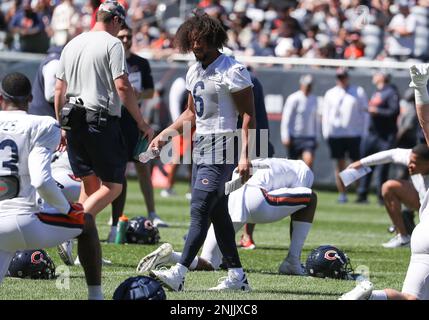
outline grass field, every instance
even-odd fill
[[[354,268],[361,265],[368,267],[370,278],[377,288],[391,287],[400,290],[408,264],[410,252],[408,248],[394,249],[385,249],[380,245],[391,237],[386,230],[390,223],[384,208],[377,205],[375,197],[370,198],[371,205],[357,205],[353,203],[354,195],[348,196],[351,201],[348,205],[340,205],[336,203],[337,193],[316,190],[319,198],[314,225],[305,244],[302,259],[303,263],[310,250],[322,244],[331,244],[337,246],[348,254]],[[251,293],[213,293],[205,290],[217,284],[218,278],[226,275],[226,271],[210,272],[190,272],[187,277],[184,292],[176,293],[167,291],[167,299],[188,300],[228,299],[283,300],[312,299],[336,299],[344,292],[354,288],[355,282],[351,281],[277,275],[278,266],[286,255],[289,244],[289,218],[276,223],[263,225],[257,225],[255,233],[256,250],[250,251],[240,250],[240,256],[253,290]],[[103,286],[106,300],[111,298],[115,289],[124,279],[135,275],[135,268],[140,258],[155,249],[157,245],[123,245],[107,244],[105,241],[110,227],[106,224],[110,216],[110,207],[101,213],[97,219],[104,257],[113,261],[113,266],[103,267]],[[87,293],[82,268],[74,266],[70,268],[69,290],[57,289],[55,280],[29,280],[6,278],[0,289],[0,299],[87,299]],[[184,244],[183,237],[187,232],[189,217],[188,201],[183,197],[188,187],[183,183],[177,185],[178,196],[169,199],[159,198],[159,190],[156,190],[156,203],[158,213],[170,224],[170,228],[160,229],[161,242],[171,242],[176,251],[181,250]],[[146,214],[145,206],[135,180],[129,184],[129,191],[125,213],[128,217]],[[54,249],[47,250],[58,267],[62,263]]]

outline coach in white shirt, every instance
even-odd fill
[[[312,75],[303,75],[300,79],[300,90],[293,93],[287,98],[283,111],[281,125],[281,136],[282,142],[288,149],[288,157],[291,159],[297,159],[301,157],[304,162],[311,168],[313,163],[315,150],[317,146],[316,136],[318,131],[317,112],[317,97],[311,93],[313,81]]]
[[[367,112],[368,108],[368,101],[366,93],[362,87],[350,85],[347,70],[340,68],[336,72],[337,83],[336,86],[328,90],[324,97],[322,115],[322,132],[323,136],[328,142],[332,158],[337,160],[335,175],[337,188],[340,193],[338,202],[343,203],[347,202],[347,197],[345,192],[345,188],[339,177],[339,173],[346,168],[346,153],[353,162],[359,160],[360,156],[360,145],[362,136],[366,134],[368,125],[369,116]]]

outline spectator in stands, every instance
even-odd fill
[[[10,30],[19,36],[20,51],[34,53],[46,53],[49,46],[49,39],[45,31],[45,26],[42,20],[33,9],[31,6],[31,0],[23,0],[20,7],[10,22]]]
[[[270,33],[265,31],[262,31],[258,34],[257,38],[253,40],[250,46],[250,47],[245,50],[245,54],[251,56],[275,56],[274,49],[271,39],[271,37]]]
[[[395,14],[386,29],[391,34],[386,40],[386,49],[388,56],[401,61],[405,60],[413,56],[414,50],[414,38],[417,22],[415,16],[410,13],[410,4],[408,0],[400,0],[398,4],[399,8],[399,13]]]
[[[74,4],[74,0],[64,0],[57,6],[56,6],[53,12],[51,23],[51,26],[53,34],[52,43],[58,46],[63,46],[76,35],[82,32],[80,25],[80,16],[78,10]]]
[[[314,153],[317,146],[317,134],[318,130],[317,119],[317,97],[311,94],[313,79],[311,75],[302,75],[299,81],[300,85],[300,89],[287,98],[283,111],[281,125],[281,139],[283,144],[288,150],[288,158],[293,159],[297,159],[301,158],[312,169],[314,157]]]
[[[336,159],[336,167],[335,172],[336,184],[339,192],[338,203],[344,203],[348,202],[345,188],[339,177],[339,173],[346,168],[346,153],[353,162],[359,160],[360,156],[360,142],[366,131],[368,119],[368,103],[366,94],[363,88],[355,86],[350,84],[349,76],[347,70],[340,68],[336,72],[336,76],[337,82],[336,86],[328,90],[324,97],[322,115],[322,130],[323,136],[328,142],[331,153],[331,158]]]
[[[357,31],[351,31],[348,37],[349,43],[349,45],[345,48],[344,55],[344,59],[358,59],[364,56],[365,45],[361,40],[361,36],[359,32]]]
[[[373,77],[373,83],[376,89],[369,102],[368,111],[370,115],[370,119],[369,132],[363,141],[362,146],[362,157],[381,151],[391,149],[395,145],[397,130],[397,120],[399,113],[399,95],[396,87],[390,83],[390,75],[383,71],[377,71]],[[372,171],[360,180],[360,184],[357,192],[358,194],[357,203],[368,203],[367,197],[372,175]],[[388,178],[389,168],[389,164],[385,164],[377,167],[378,172],[376,185],[378,198],[380,204],[384,204],[381,192],[381,186]]]

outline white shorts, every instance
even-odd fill
[[[258,224],[275,222],[281,220],[306,207],[310,203],[312,190],[309,188],[304,187],[292,188],[282,188],[267,192],[257,187],[250,186],[246,188],[244,200],[245,204],[244,205],[248,213],[248,215],[246,223],[253,223]]]
[[[82,233],[84,218],[83,214],[76,215],[50,214],[26,214],[18,215],[14,215],[0,216],[0,284],[7,271],[10,263],[13,257],[15,252],[19,250],[34,249],[40,249],[53,247],[67,240],[72,239],[78,236]]]
[[[415,296],[418,300],[429,300],[429,218],[418,224],[413,231],[411,239],[411,250],[412,254],[410,259],[410,263],[408,268],[406,277],[403,284],[402,292]]]

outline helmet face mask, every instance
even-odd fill
[[[353,269],[351,265],[350,260],[344,252],[337,248],[333,246],[328,245],[324,245],[312,250],[309,255],[306,262],[306,270],[309,275],[314,277],[325,278],[325,277],[330,278],[348,280],[352,280]]]
[[[122,282],[115,291],[113,296],[113,300],[166,300],[166,296],[165,292],[160,283],[156,280],[150,277],[144,276],[137,276],[135,277],[131,277]]]
[[[17,251],[10,264],[7,275],[11,277],[25,278],[36,279],[55,279],[55,265],[53,261],[49,256],[46,251],[39,249],[36,250],[31,250]]]
[[[160,239],[159,230],[151,224],[149,220],[141,216],[130,219],[128,228],[126,234],[127,243],[146,244],[154,244],[158,243]]]

